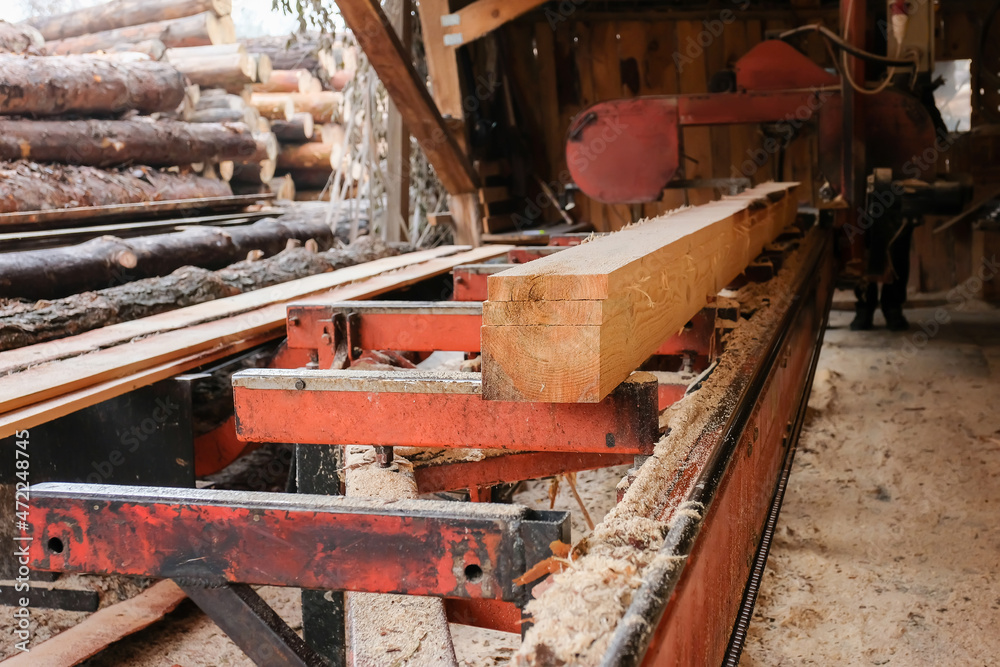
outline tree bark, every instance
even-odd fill
[[[309,141],[314,135],[314,122],[312,116],[307,113],[302,112],[294,114],[290,120],[273,120],[271,123],[271,131],[277,137],[278,141],[285,143],[304,143]]]
[[[275,171],[275,165],[273,161],[266,159],[259,162],[238,163],[234,164],[234,169],[233,176],[231,180],[242,183],[259,184],[266,184],[273,178]]]
[[[0,307],[0,351],[12,349],[81,333],[99,328],[246,292],[396,254],[378,239],[362,237],[345,249],[316,253],[301,247],[286,249],[270,258],[253,261],[242,261],[217,271],[185,266],[164,277],[155,277],[97,291],[78,294],[41,305],[12,303]]]
[[[328,168],[324,169],[298,169],[280,170],[292,178],[295,185],[296,189],[301,191],[318,190],[325,188],[333,172],[332,168]]]
[[[53,57],[0,54],[0,69],[3,73],[3,85],[0,89],[0,113],[42,116],[75,113],[90,115],[114,114],[133,109],[145,114],[175,109],[184,99],[186,83],[182,74],[169,64],[149,61],[124,62],[111,57],[75,56]]]
[[[145,164],[153,166],[170,166],[229,159],[244,160],[258,152],[252,132],[244,126],[207,123],[193,124],[160,119],[137,118],[130,120],[75,120],[45,121],[0,119],[0,160],[30,159],[45,162],[106,167],[128,163]]]
[[[56,40],[143,24],[179,18],[210,11],[220,16],[231,14],[232,0],[116,0],[107,3],[47,17],[33,17],[26,22],[36,28],[46,40]]]
[[[23,54],[28,53],[38,53],[43,48],[44,40],[42,36],[35,28],[21,24],[13,24],[6,21],[0,21],[0,52],[5,53]]]
[[[67,247],[0,254],[0,298],[53,299],[80,292],[167,274],[182,266],[191,265],[215,270],[246,257],[250,251],[261,250],[267,257],[284,249],[288,239],[308,240],[315,239],[322,249],[330,247],[335,238],[325,220],[308,217],[302,220],[266,218],[252,224],[238,227],[197,227],[180,232],[127,239],[104,237]]]
[[[266,36],[250,38],[244,41],[248,50],[255,53],[265,53],[270,57],[274,70],[288,70],[305,69],[322,81],[326,80],[329,76],[322,62],[326,59],[321,41],[317,36],[309,35],[296,35],[296,40],[290,44],[286,36]]]
[[[252,107],[245,107],[240,109],[220,108],[211,108],[196,110],[187,117],[187,122],[198,123],[241,123],[250,128],[256,127],[256,120],[260,117]]]
[[[112,48],[123,43],[132,43],[158,38],[167,48],[199,46],[232,42],[228,35],[231,19],[227,22],[221,19],[213,12],[202,13],[175,19],[159,21],[77,36],[45,43],[45,51],[50,55],[81,54]]]
[[[232,194],[227,184],[209,180],[193,174],[177,174],[144,167],[136,167],[120,170],[102,170],[89,167],[78,167],[58,165],[42,165],[32,162],[20,161],[0,163],[0,213],[57,209],[78,207],[228,196]]]

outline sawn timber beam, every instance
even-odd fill
[[[570,403],[595,403],[604,399],[670,336],[678,331],[787,227],[795,221],[797,206],[794,195],[795,183],[766,183],[735,196],[675,212],[487,277],[489,301],[484,302],[482,336],[483,397],[489,400]]]

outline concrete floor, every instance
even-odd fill
[[[1000,312],[972,300],[950,306],[907,311],[913,328],[906,334],[848,331],[851,313],[833,312],[810,404],[810,415],[800,443],[748,641],[741,663],[743,667],[798,665],[997,665],[1000,657],[1000,433]]]

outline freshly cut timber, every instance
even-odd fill
[[[491,400],[556,402],[599,402],[651,355],[664,340],[680,330],[716,294],[740,274],[765,247],[796,219],[795,183],[767,183],[736,196],[668,214],[624,230],[490,276],[482,326],[483,396]]]
[[[46,165],[25,161],[0,163],[0,213],[47,210],[55,209],[229,196],[232,192],[226,183],[207,179],[193,174],[177,174],[144,167],[135,167],[119,170],[104,170],[84,166]]]
[[[320,93],[253,93],[252,98],[252,104],[258,108],[263,116],[268,117],[287,119],[291,117],[291,113],[309,113],[316,123],[329,123],[338,121],[340,117],[340,109],[343,99],[342,93],[325,91]],[[288,116],[280,115],[268,116],[267,109],[275,107],[283,109],[287,101],[291,99],[292,107]]]
[[[37,28],[46,40],[56,40],[132,26],[180,18],[209,11],[221,16],[230,14],[233,0],[114,0],[103,4],[52,16],[30,18],[27,23]]]
[[[241,109],[221,108],[209,108],[196,110],[187,115],[185,119],[187,122],[200,123],[242,123],[249,128],[255,127],[259,118],[259,114],[251,107],[239,108]]]
[[[314,120],[310,114],[301,112],[293,114],[290,120],[273,120],[270,125],[270,130],[280,142],[291,143],[303,143],[308,141],[314,136]]]
[[[58,299],[42,304],[23,304],[12,302],[0,307],[0,352],[78,334],[117,323],[129,321],[318,274],[396,254],[384,244],[370,237],[363,237],[345,249],[316,252],[300,247],[286,249],[271,257],[252,261],[245,260],[216,271],[190,266],[181,267],[167,276],[148,278],[126,284]],[[328,226],[324,237],[314,237],[322,248],[327,248],[334,242]],[[348,235],[346,228],[339,237],[346,242]]]
[[[273,69],[266,82],[260,82],[253,85],[254,92],[273,92],[278,93],[301,92],[318,92],[322,90],[322,86],[309,71],[304,69],[290,70],[283,70]]]
[[[230,34],[233,21],[227,16],[221,19],[212,11],[176,19],[153,22],[47,42],[44,47],[47,54],[57,55],[87,53],[112,48],[122,43],[137,42],[154,39],[158,39],[168,48],[210,45],[233,42],[235,38]]]
[[[125,239],[103,237],[73,246],[0,254],[0,298],[50,299],[150,277],[167,275],[181,266],[190,265],[215,270],[244,258],[251,252],[259,250],[267,257],[285,248],[289,238],[302,242],[314,238],[326,248],[333,243],[333,233],[324,220],[306,218],[301,220],[264,219],[250,225],[234,227],[196,227],[180,232]]]
[[[272,120],[290,120],[296,112],[295,105],[289,94],[281,93],[254,93],[251,97],[251,105],[255,107],[262,117]]]
[[[0,54],[0,69],[3,73],[3,86],[0,90],[0,113],[42,116],[72,113],[105,115],[134,109],[144,114],[173,110],[184,100],[186,82],[182,74],[166,63],[139,60],[127,62],[107,57],[79,56],[53,57]]]
[[[0,21],[0,52],[19,54],[37,52],[44,46],[44,38],[35,28],[21,24],[13,24],[6,21]]]
[[[233,174],[231,181],[253,184],[257,185],[262,184],[267,184],[274,176],[276,168],[274,161],[267,159],[257,162],[235,163]]]
[[[158,39],[152,39],[134,43],[123,43],[104,50],[107,53],[139,53],[147,55],[150,59],[158,61],[162,59],[166,51],[165,45]]]
[[[290,144],[282,146],[277,157],[277,168],[284,170],[311,170],[332,171],[335,154],[339,149],[338,145],[309,142],[301,144]]]
[[[30,159],[35,161],[107,167],[128,163],[144,164],[154,166],[169,166],[230,159],[238,160],[256,154],[257,148],[253,135],[246,126],[209,123],[194,124],[160,119],[137,118],[128,120],[71,120],[49,121],[0,119],[0,160]]]
[[[182,72],[191,82],[203,88],[219,88],[231,93],[238,93],[246,86],[257,80],[258,72],[256,60],[247,53],[236,53],[198,57],[173,58],[169,59],[170,64]]]

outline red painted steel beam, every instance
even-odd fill
[[[526,452],[508,454],[472,461],[462,461],[440,465],[414,465],[414,475],[420,493],[428,493],[527,480],[567,473],[632,463],[635,456],[627,454],[614,454]]]
[[[29,564],[35,570],[175,578],[206,585],[238,583],[352,591],[522,601],[524,590],[512,582],[539,559],[551,541],[567,539],[568,513],[537,512],[521,506],[414,500],[396,503],[347,497],[190,489],[49,483],[32,486]]]
[[[244,370],[233,376],[234,395],[238,436],[249,441],[452,448],[504,449],[526,451],[650,454],[659,436],[656,377],[648,373],[635,373],[603,401],[595,404],[566,404],[484,401],[481,395],[481,375],[474,373],[412,371],[408,372],[268,370]]]
[[[477,265],[465,265],[456,267],[453,271],[454,288],[453,293],[453,301],[485,301],[487,297],[487,279],[489,275],[511,268],[512,264],[481,264]]]

